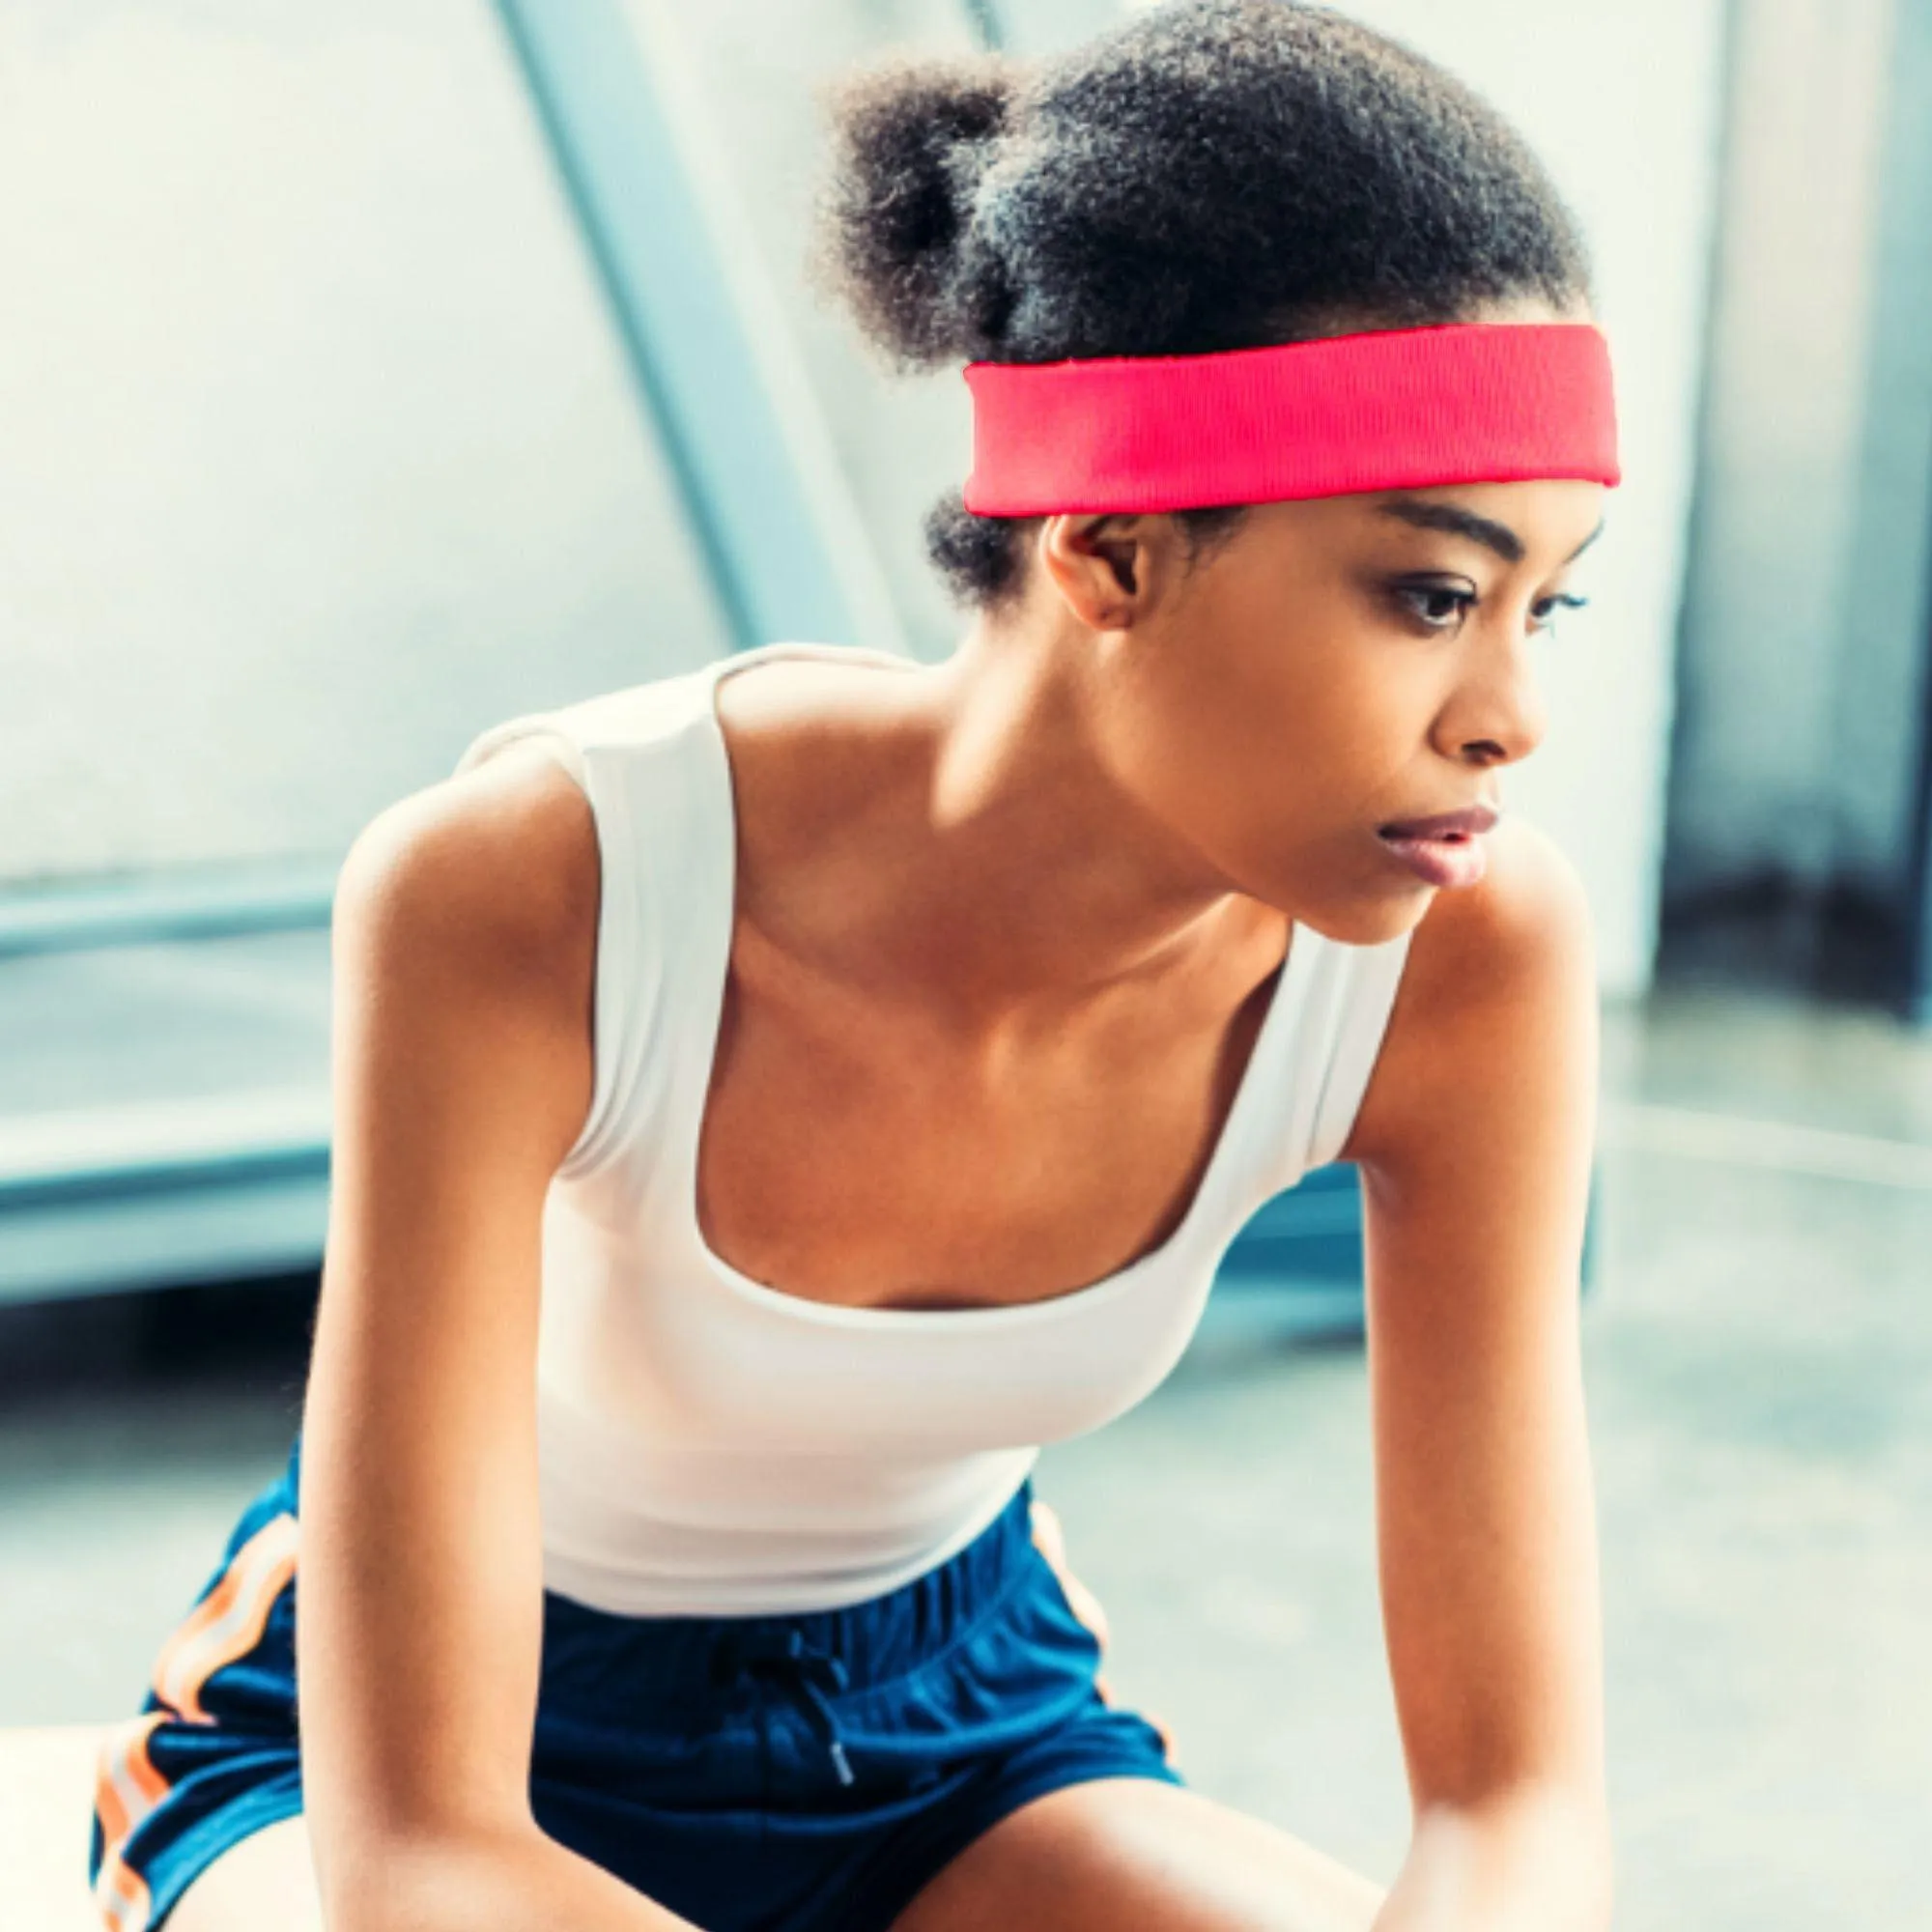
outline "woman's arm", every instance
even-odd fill
[[[1389,1655],[1416,1816],[1411,1853],[1378,1922],[1378,1932],[1594,1932],[1609,1923],[1609,1845],[1604,1788],[1600,1623],[1594,1513],[1579,1360],[1579,1266],[1595,1117],[1596,999],[1588,914],[1573,871],[1540,834],[1515,826],[1496,838],[1490,875],[1478,889],[1439,897],[1416,933],[1387,1037],[1349,1151],[1361,1162],[1367,1221],[1368,1312],[1382,1593]]]
[[[306,1410],[301,1475],[298,1669],[306,1811],[330,1932],[659,1932],[683,1923],[539,1833],[528,1807],[527,1783],[540,1656],[541,1592],[534,1408],[541,1208],[549,1179],[587,1114],[598,881],[595,831],[583,794],[541,753],[516,747],[472,773],[419,793],[384,812],[355,842],[337,887],[334,939],[334,1154],[327,1258]]]

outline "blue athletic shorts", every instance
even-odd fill
[[[630,1618],[547,1593],[530,1795],[545,1832],[709,1932],[883,1932],[930,1877],[1005,1814],[1059,1786],[1122,1776],[1180,1782],[1157,1726],[1111,1702],[1097,1669],[1105,1630],[1091,1595],[1063,1569],[1057,1525],[1027,1485],[967,1548],[898,1589],[850,1607],[791,1616]],[[206,1591],[162,1650],[142,1717],[112,1731],[103,1746],[91,1859],[95,1891],[110,1932],[151,1932],[210,1862],[249,1833],[302,1809],[294,1675],[297,1446],[286,1472],[246,1509]]]

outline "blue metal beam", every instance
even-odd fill
[[[0,891],[0,958],[169,940],[196,939],[279,930],[324,928],[329,924],[339,861],[330,859],[171,869],[130,877],[99,878]]]
[[[856,641],[867,629],[828,540],[826,519],[796,461],[796,426],[768,379],[770,347],[755,340],[669,104],[639,41],[636,22],[617,0],[497,0],[497,8],[581,226],[652,422],[674,474],[732,635],[740,648],[781,638]]]

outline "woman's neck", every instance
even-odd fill
[[[973,1027],[1075,1011],[1089,1000],[1134,980],[1230,974],[1229,946],[1252,949],[1259,973],[1281,954],[1283,917],[1246,897],[1114,780],[1100,752],[1095,711],[1106,696],[1088,657],[1094,641],[980,622],[946,662],[870,685],[863,699],[815,712],[806,683],[746,710],[752,729],[733,738],[745,842],[740,906],[754,935],[798,964],[880,990],[915,986]]]

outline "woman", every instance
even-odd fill
[[[162,1655],[148,1709],[106,1751],[94,1859],[108,1924],[193,1932],[325,1923],[338,1932],[808,1928],[1585,1928],[1608,1918],[1593,1536],[1575,1317],[1595,1060],[1588,930],[1570,869],[1531,832],[1493,820],[1499,778],[1543,733],[1531,658],[1614,479],[1605,371],[1575,227],[1533,158],[1458,82],[1354,23],[1282,0],[1214,0],[1160,10],[1044,67],[897,68],[846,92],[827,260],[874,338],[909,363],[975,362],[975,474],[930,520],[933,554],[973,612],[955,655],[928,668],[829,646],[784,645],[485,732],[449,780],[384,811],[355,844],[336,898],[337,1166],[300,1458],[242,1520],[211,1590]],[[1160,1734],[1099,1689],[1092,1612],[1027,1482],[1035,1445],[1116,1415],[1159,1381],[1186,1343],[1222,1248],[1262,1198],[1330,1157],[1360,1162],[1368,1212],[1371,1357],[1387,1638],[1416,1809],[1412,1848],[1390,1892],[1183,1786]]]

